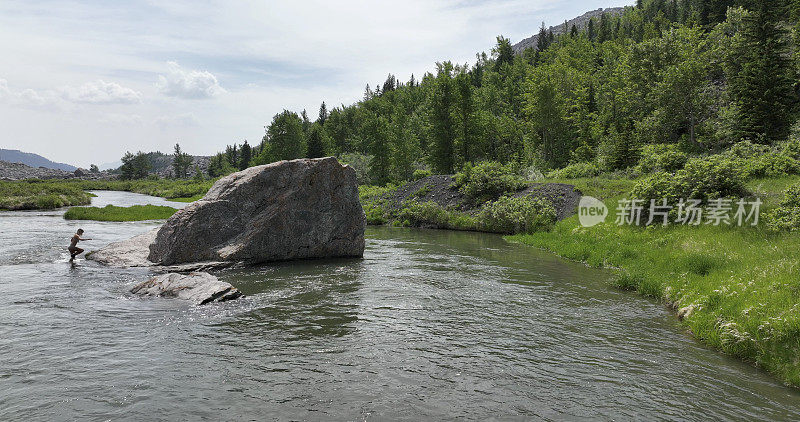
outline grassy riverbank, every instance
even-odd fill
[[[65,183],[61,181],[22,181],[16,182],[0,181],[0,209],[14,210],[50,209],[68,206],[83,205],[89,204],[93,195],[85,191],[80,185]]]
[[[108,205],[104,207],[75,207],[71,208],[64,214],[64,218],[68,220],[84,220],[107,221],[137,221],[161,219],[166,219],[172,216],[178,210],[174,208],[166,206],[142,205],[136,205],[128,207],[120,207],[112,205]]]
[[[800,237],[797,233],[766,230],[762,224],[757,227],[716,226],[685,226],[679,225],[643,227],[615,225],[616,201],[625,196],[634,182],[625,180],[578,179],[562,181],[575,184],[586,194],[602,199],[609,207],[609,217],[606,222],[593,227],[582,227],[575,216],[556,223],[551,231],[509,236],[511,240],[547,250],[567,258],[584,262],[590,266],[617,268],[619,273],[616,283],[619,287],[635,290],[644,295],[663,300],[678,312],[686,326],[702,341],[731,355],[753,362],[778,376],[791,385],[800,386],[800,244]],[[785,188],[800,181],[797,176],[752,180],[747,185],[749,190],[764,200],[763,215],[776,207]]]
[[[182,202],[191,202],[200,198],[208,191],[213,184],[214,180],[201,181],[161,179],[157,180],[45,180],[0,181],[0,209],[16,210],[35,209],[51,209],[69,206],[86,205],[90,203],[92,195],[86,190],[112,190],[132,192],[161,197]]]

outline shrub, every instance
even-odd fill
[[[674,172],[684,167],[688,160],[688,155],[680,150],[677,145],[672,145],[657,144],[653,145],[646,145],[641,148],[641,157],[634,171],[639,174],[649,174],[658,171]]]
[[[555,170],[548,173],[547,177],[551,179],[572,179],[597,176],[601,173],[601,169],[597,164],[590,162],[577,162],[569,165],[561,169]]]
[[[513,164],[510,163],[505,165],[497,162],[483,162],[474,166],[467,164],[462,171],[456,174],[454,186],[469,199],[477,203],[482,203],[499,197],[507,193],[513,193],[525,187],[526,183],[517,173]]]
[[[418,169],[413,172],[412,176],[412,180],[419,180],[426,177],[431,176],[432,174],[430,170],[429,170]]]
[[[530,233],[549,228],[556,222],[556,212],[551,204],[539,198],[503,196],[496,201],[486,204],[478,214],[480,225],[483,230],[508,234],[525,233]]]
[[[775,230],[796,231],[800,230],[800,183],[790,187],[784,192],[782,201],[778,207],[764,216],[768,228]]]
[[[477,226],[476,222],[473,217],[461,212],[446,209],[434,202],[419,202],[412,200],[408,200],[403,203],[402,208],[398,214],[397,219],[401,225],[407,226],[465,230],[475,230]]]
[[[704,201],[711,199],[746,196],[748,192],[744,186],[744,179],[741,172],[737,171],[735,162],[720,156],[713,156],[704,159],[700,158],[690,160],[684,168],[675,174],[661,171],[643,179],[635,185],[631,192],[631,198],[643,200],[643,209],[641,215],[647,221],[651,200],[655,200],[659,205],[664,197],[668,204],[674,207],[680,199],[698,199]]]
[[[742,141],[734,145],[727,151],[720,155],[733,161],[741,170],[743,177],[747,179],[758,177],[777,177],[794,174],[800,174],[800,141],[792,140],[787,142],[772,149],[766,145],[754,144],[749,141]]]
[[[698,158],[690,160],[684,168],[676,174],[676,183],[680,184],[684,190],[677,193],[686,198],[699,199],[703,200],[727,197],[738,197],[747,195],[747,191],[744,185],[744,178],[734,161],[717,156],[713,156],[706,159]]]

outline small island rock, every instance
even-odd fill
[[[212,302],[220,302],[235,299],[242,296],[241,292],[229,283],[220,281],[217,277],[205,272],[193,272],[188,274],[168,273],[159,275],[137,285],[131,289],[131,293],[143,296],[170,297],[187,300],[197,305],[206,304]]]

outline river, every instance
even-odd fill
[[[302,261],[221,272],[220,278],[235,285],[247,295],[244,299],[195,308],[180,300],[135,298],[126,291],[149,275],[145,269],[108,269],[86,260],[67,263],[66,244],[78,226],[85,229],[87,251],[147,231],[160,222],[109,223],[64,221],[63,210],[0,212],[0,377],[0,420],[252,420],[277,419],[346,420],[381,419],[406,420],[436,419],[615,420],[800,420],[800,395],[755,367],[721,355],[694,340],[662,304],[610,287],[607,272],[591,269],[521,245],[509,244],[494,234],[368,227],[364,259]],[[117,192],[97,192],[96,205],[166,204],[160,198]]]

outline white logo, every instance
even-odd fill
[[[579,203],[578,210],[579,220],[582,226],[587,227],[593,226],[605,221],[608,214],[608,209],[604,203],[598,199],[590,196],[582,196]]]

